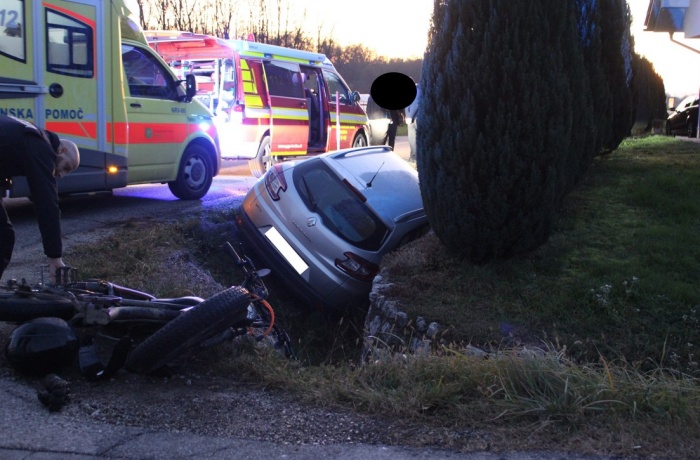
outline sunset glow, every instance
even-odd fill
[[[306,10],[306,16],[303,22],[310,28],[310,32],[315,31],[320,27],[322,36],[331,36],[343,46],[360,43],[376,52],[380,56],[401,58],[422,57],[427,45],[427,38],[433,7],[433,0],[355,0],[349,8],[339,8],[337,3],[324,0],[295,0],[293,5],[300,15]],[[653,63],[657,72],[664,80],[667,93],[678,97],[697,92],[700,88],[700,55],[678,44],[671,42],[667,33],[644,32],[644,22],[649,0],[628,0],[633,18],[632,33],[635,38],[635,51]],[[683,40],[683,33],[676,33],[673,38],[695,49],[700,49],[700,39]]]

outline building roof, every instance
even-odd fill
[[[677,32],[684,32],[684,38],[700,38],[700,0],[649,0],[649,4],[645,21],[645,31],[674,33]]]

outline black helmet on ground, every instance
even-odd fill
[[[11,332],[5,350],[8,361],[13,368],[22,373],[33,376],[43,376],[47,374],[56,372],[74,362],[78,348],[78,341],[74,332],[65,320],[59,318],[47,317],[32,320],[22,324]]]

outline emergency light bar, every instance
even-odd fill
[[[327,66],[333,68],[332,64],[325,55],[308,51],[287,48],[279,46],[241,40],[228,40],[227,43],[233,49],[244,55],[256,55],[271,59],[292,60],[315,66]]]
[[[299,50],[244,40],[225,40],[213,36],[177,31],[144,31],[147,41],[163,56],[169,56],[171,52],[190,50],[196,54],[179,56],[184,59],[193,59],[201,54],[198,50],[214,49],[221,50],[226,48],[247,56],[292,61],[318,67],[324,67],[335,68],[325,55],[308,51]]]

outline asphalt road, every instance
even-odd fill
[[[108,235],[115,223],[161,215],[166,216],[185,215],[223,207],[234,207],[239,205],[243,197],[255,180],[240,163],[227,162],[226,167],[222,174],[216,177],[209,192],[202,200],[186,201],[176,199],[171,193],[167,185],[155,184],[133,186],[115,190],[111,196],[107,194],[83,195],[66,197],[61,200],[62,223],[64,250],[69,250],[72,246],[97,239]],[[16,242],[11,263],[3,276],[3,280],[11,278],[21,279],[25,278],[32,283],[40,280],[40,270],[44,261],[41,239],[31,202],[25,198],[4,200],[16,233]],[[70,261],[64,261],[70,265]]]

